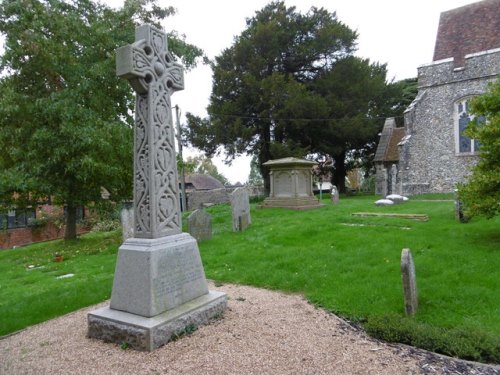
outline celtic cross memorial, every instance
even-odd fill
[[[209,291],[196,240],[191,235],[182,232],[173,126],[170,97],[175,92],[184,88],[183,68],[168,50],[166,33],[149,25],[137,26],[134,43],[117,49],[116,54],[117,75],[128,80],[136,94],[134,142],[134,236],[125,240],[119,250],[115,272],[110,306],[88,313],[88,336],[118,343],[126,342],[133,348],[150,351],[166,343],[189,325],[200,325],[208,323],[213,317],[222,313],[227,305],[226,294],[219,292]]]
[[[136,103],[134,145],[134,203],[135,221],[134,236],[138,238],[156,238],[181,232],[179,200],[173,126],[170,97],[173,92],[184,89],[183,69],[181,65],[173,61],[173,56],[168,52],[166,34],[148,25],[143,25],[136,30],[136,43],[122,47],[117,50],[117,75],[128,80],[136,93]]]

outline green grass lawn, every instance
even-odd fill
[[[94,233],[83,236],[82,239],[65,243],[61,240],[40,243],[12,250],[4,250],[0,252],[0,336],[26,327],[99,302],[110,298],[117,251],[118,247],[121,242],[121,234],[116,231],[106,233]],[[60,253],[65,258],[63,262],[54,262],[54,253]],[[57,279],[57,277],[74,273],[74,277]]]
[[[455,222],[453,202],[415,200],[393,207],[377,207],[373,204],[375,197],[342,197],[339,205],[333,206],[325,195],[324,208],[307,211],[295,211],[284,209],[261,209],[252,204],[252,226],[244,232],[232,233],[230,208],[226,205],[210,207],[208,211],[213,217],[213,239],[199,243],[207,277],[216,281],[245,284],[288,292],[302,293],[314,304],[364,326],[371,335],[387,340],[406,343],[462,358],[500,363],[500,220],[475,219],[466,224]],[[109,298],[117,248],[121,241],[119,233],[89,235],[67,245],[57,241],[0,252],[0,335]],[[411,248],[415,262],[420,306],[415,318],[405,318],[404,313],[400,267],[400,257],[402,248]],[[427,214],[430,221],[424,222],[395,218],[352,216],[353,212],[371,212]],[[52,258],[55,251],[65,254],[65,262],[53,263]],[[75,273],[73,278],[56,279],[57,275]],[[28,270],[28,265],[40,265],[46,267]],[[450,198],[441,196],[434,199]]]

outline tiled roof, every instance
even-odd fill
[[[401,141],[405,134],[405,130],[403,127],[399,128],[396,127],[396,124],[393,118],[388,118],[385,123],[381,135],[374,159],[375,162],[395,161],[399,161],[399,156],[398,143]]]
[[[456,67],[464,66],[464,55],[500,48],[500,0],[484,0],[475,3],[441,13],[440,18],[436,41],[433,60],[435,61],[453,57],[455,62]]]
[[[191,184],[195,190],[208,190],[219,189],[224,188],[224,185],[218,180],[213,177],[208,175],[196,174],[189,174],[191,175],[186,175],[185,180],[186,185]]]
[[[392,131],[389,141],[389,143],[386,152],[384,161],[399,161],[399,156],[398,143],[401,141],[405,134],[405,128],[401,127],[399,128],[393,128]]]

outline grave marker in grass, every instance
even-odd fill
[[[403,249],[401,256],[401,267],[404,298],[405,311],[406,315],[413,316],[417,312],[418,306],[418,295],[417,291],[416,280],[415,267],[412,255],[410,249]]]
[[[241,187],[235,189],[231,195],[230,199],[231,203],[232,215],[233,231],[243,231],[249,227],[251,223],[249,197],[248,193],[246,189]]]
[[[191,214],[188,219],[188,230],[191,235],[198,241],[205,240],[210,240],[212,237],[212,216],[203,210],[198,209]]]

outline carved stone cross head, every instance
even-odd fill
[[[182,233],[179,201],[175,148],[174,131],[171,113],[171,94],[184,88],[182,65],[175,62],[167,47],[167,37],[165,33],[147,24],[136,28],[135,43],[117,49],[117,75],[128,80],[136,92],[136,100],[134,142],[134,238],[155,238]]]
[[[171,91],[184,90],[184,81],[182,65],[175,63],[172,54],[168,51],[167,36],[163,31],[157,29],[150,25],[146,24],[136,28],[134,43],[117,49],[116,54],[117,75],[128,80],[136,92],[140,94],[144,94],[148,92],[151,84],[163,81]]]

